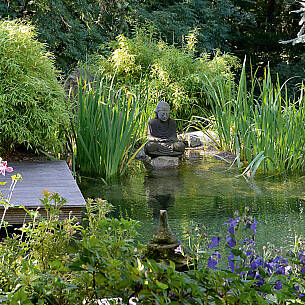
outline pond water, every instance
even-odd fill
[[[291,177],[256,177],[252,182],[239,175],[240,171],[236,168],[230,169],[224,162],[215,160],[210,157],[203,157],[191,160],[184,160],[178,170],[166,170],[153,173],[148,173],[144,168],[137,168],[126,178],[117,181],[109,185],[103,185],[91,180],[82,181],[80,188],[85,198],[101,198],[106,199],[116,208],[112,215],[117,217],[126,215],[141,222],[140,233],[141,242],[147,242],[157,229],[160,209],[167,209],[170,225],[173,232],[180,238],[189,230],[190,224],[194,223],[205,224],[209,237],[214,236],[220,232],[224,235],[227,228],[224,224],[228,219],[234,217],[234,212],[239,211],[241,215],[246,207],[250,207],[250,214],[255,216],[258,221],[256,241],[259,247],[270,242],[277,247],[288,248],[294,244],[295,234],[301,235],[305,233],[305,216],[304,212],[305,196],[305,176]]]

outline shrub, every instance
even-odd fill
[[[0,23],[0,110],[0,146],[6,150],[12,149],[18,144],[23,144],[30,148],[59,151],[63,142],[63,130],[67,127],[68,121],[67,111],[65,107],[65,96],[63,88],[57,78],[59,75],[55,69],[52,55],[46,52],[45,46],[36,40],[36,34],[34,28],[27,24],[16,21],[2,20]]]
[[[103,75],[111,76],[115,76],[115,84],[119,87],[123,85],[128,87],[132,87],[136,84],[143,83],[142,87],[150,85],[150,102],[155,105],[160,101],[165,101],[169,103],[175,116],[180,119],[186,121],[190,119],[192,115],[202,115],[207,105],[206,100],[206,94],[203,89],[203,85],[206,81],[205,76],[209,76],[213,84],[217,83],[220,77],[232,82],[230,71],[231,67],[235,67],[238,65],[237,58],[228,54],[215,53],[212,59],[208,53],[203,53],[200,58],[195,58],[193,50],[196,43],[195,33],[190,34],[187,46],[182,49],[178,48],[173,45],[168,45],[161,40],[157,41],[150,32],[146,32],[143,30],[138,30],[133,38],[127,38],[121,34],[115,41],[110,44],[111,51],[106,53],[102,56],[98,55],[90,59]]]
[[[0,5],[0,16],[12,18],[19,18],[27,21],[34,25],[37,30],[37,38],[39,41],[47,44],[48,48],[56,58],[56,66],[68,73],[72,66],[79,60],[85,60],[88,53],[92,53],[98,49],[98,45],[103,42],[108,33],[100,21],[100,10],[99,1],[91,0],[78,0],[74,1],[62,0],[47,1],[35,0],[33,1],[21,0],[19,1],[4,1]]]

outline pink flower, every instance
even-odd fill
[[[8,172],[12,172],[13,170],[13,168],[12,167],[8,167],[7,165],[7,161],[3,161],[5,162],[0,162],[0,168],[1,174],[5,176],[5,173]]]

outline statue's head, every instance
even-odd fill
[[[155,114],[156,112],[156,118],[157,118],[164,122],[168,120],[170,115],[170,107],[168,103],[164,102],[159,102],[156,107]]]

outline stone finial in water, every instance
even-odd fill
[[[175,255],[175,249],[180,245],[180,241],[176,237],[171,230],[168,223],[168,218],[166,210],[160,210],[160,219],[159,226],[157,232],[153,236],[152,240],[147,244],[147,257],[152,258],[157,260],[168,259],[173,259]]]
[[[160,219],[159,226],[157,232],[153,236],[152,240],[147,244],[147,250],[146,257],[154,259],[158,262],[162,263],[169,264],[169,261],[173,261],[175,263],[175,267],[177,271],[184,271],[189,269],[189,263],[188,265],[189,258],[180,252],[182,250],[176,251],[180,248],[181,250],[181,242],[179,241],[171,230],[168,223],[168,216],[166,210],[160,210]]]
[[[159,226],[157,232],[153,235],[152,242],[153,243],[165,245],[165,244],[169,245],[174,244],[180,243],[179,242],[174,234],[171,230],[168,223],[168,217],[167,210],[160,210]]]

